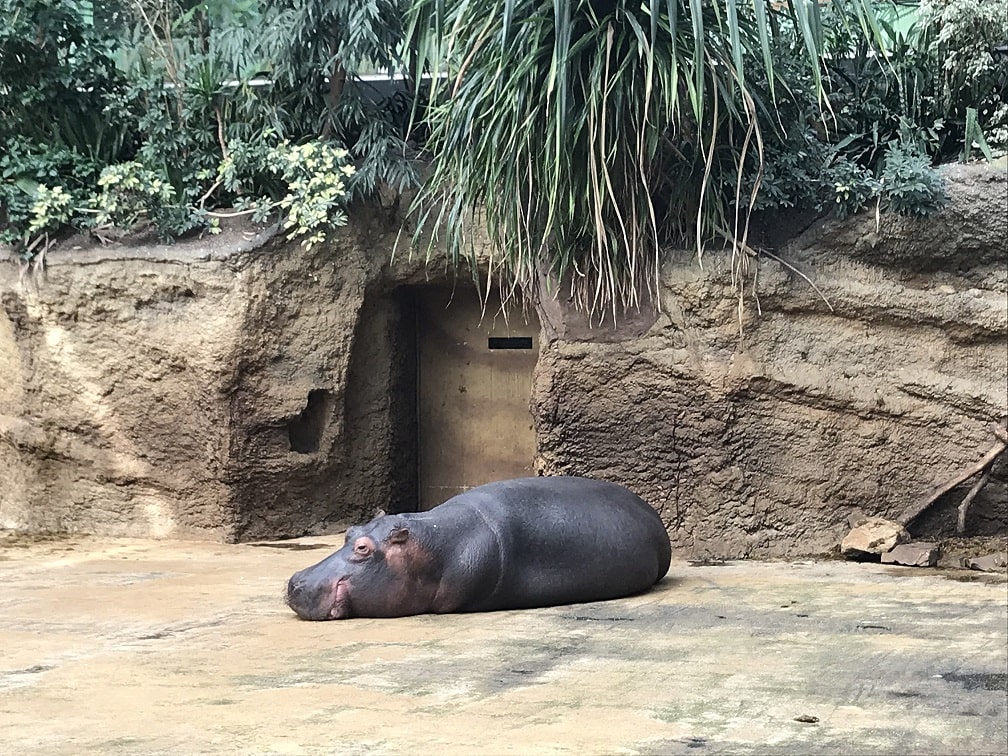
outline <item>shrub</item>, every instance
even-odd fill
[[[884,191],[884,195],[889,208],[903,215],[928,216],[945,206],[947,199],[941,178],[933,169],[927,156],[915,142],[910,140],[901,140],[891,143],[886,151],[884,167],[880,184]]]
[[[355,167],[348,162],[349,153],[340,145],[318,141],[299,145],[283,142],[270,152],[269,163],[286,184],[288,191],[276,205],[285,211],[284,229],[288,229],[291,238],[303,237],[302,245],[309,248],[323,241],[326,228],[346,224],[344,208],[349,195],[347,181],[355,174]]]
[[[97,209],[96,224],[101,225],[111,225],[125,229],[131,229],[143,220],[149,220],[156,223],[162,209],[171,207],[174,203],[174,190],[167,180],[137,160],[109,166],[103,169],[97,183],[100,191],[91,204]]]
[[[831,167],[830,174],[835,210],[838,217],[844,218],[855,213],[873,199],[878,197],[881,187],[881,182],[874,178],[872,172],[852,161],[841,156]]]
[[[974,110],[977,125],[991,146],[1003,150],[1008,148],[1008,49],[1008,17],[1003,0],[922,0],[919,6],[917,24],[922,28],[930,58],[935,64],[935,84],[933,97],[938,115],[949,133],[943,151],[943,156],[958,157],[969,144],[962,145],[963,140],[971,138],[967,135],[968,110]]]
[[[385,183],[402,190],[417,180],[404,140],[406,124],[400,102],[392,109],[384,100],[365,95],[358,73],[373,66],[394,67],[403,11],[397,0],[273,0],[263,4],[242,0],[130,0],[97,4],[84,0],[0,0],[0,128],[0,240],[30,252],[30,234],[55,231],[64,223],[77,227],[149,224],[167,239],[195,230],[215,230],[220,208],[235,207],[260,219],[273,212],[290,214],[289,231],[316,244],[325,227],[342,222],[349,194],[367,195]],[[327,179],[306,164],[331,162],[337,173]],[[283,162],[296,151],[305,162]]]
[[[71,197],[71,206],[83,205],[104,165],[129,157],[134,146],[129,125],[108,115],[105,108],[126,89],[126,80],[114,62],[115,34],[86,17],[84,4],[69,0],[0,0],[0,103],[0,243],[22,243],[34,219],[43,217],[32,213],[40,183],[59,187]],[[52,199],[51,195],[41,199],[40,210]],[[51,220],[72,220],[57,213]]]

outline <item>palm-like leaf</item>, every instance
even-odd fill
[[[432,74],[433,87],[427,115],[432,129],[433,176],[418,197],[421,229],[430,222],[448,230],[449,247],[456,256],[466,254],[466,229],[483,224],[490,235],[493,268],[507,273],[518,288],[527,290],[543,270],[562,280],[571,276],[577,301],[589,311],[636,305],[641,291],[656,285],[661,244],[678,235],[699,245],[738,226],[727,217],[728,199],[710,196],[713,174],[728,160],[737,176],[748,152],[758,149],[761,120],[772,123],[774,102],[760,102],[747,84],[747,67],[757,65],[774,95],[773,46],[782,34],[801,39],[819,88],[819,8],[812,0],[792,0],[784,7],[759,0],[507,0],[503,6],[484,0],[417,0],[410,15],[410,31],[417,57],[415,70]],[[840,6],[870,34],[875,21],[862,0]]]

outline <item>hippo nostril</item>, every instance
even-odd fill
[[[286,598],[288,603],[295,599],[299,598],[303,592],[305,581],[303,580],[296,580],[292,578],[288,583],[287,587]]]

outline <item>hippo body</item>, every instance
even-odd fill
[[[610,599],[645,591],[666,574],[671,558],[670,541],[660,518],[650,506],[626,488],[609,482],[577,477],[534,477],[496,482],[471,489],[426,512],[389,515],[347,530],[345,546],[324,560],[290,577],[286,603],[303,619],[319,620],[355,617],[389,617],[428,613],[469,612],[535,607]]]

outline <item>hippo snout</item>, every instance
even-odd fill
[[[297,575],[293,575],[289,580],[286,587],[285,597],[285,601],[289,607],[296,610],[304,601],[304,597],[305,581]]]
[[[288,580],[285,598],[286,603],[301,619],[317,621],[343,618],[349,615],[348,587],[345,578],[337,579],[318,579],[299,571]]]
[[[327,619],[328,609],[322,606],[321,598],[317,583],[313,587],[302,573],[297,573],[290,578],[287,585],[285,600],[287,604],[301,619],[310,620],[320,620]]]

